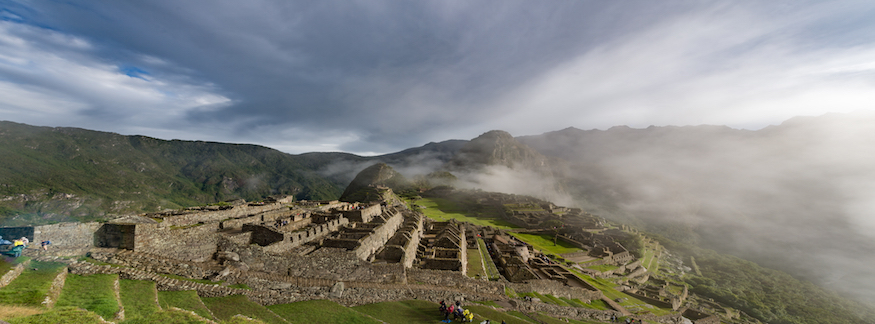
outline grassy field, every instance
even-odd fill
[[[273,313],[263,306],[251,301],[244,295],[233,295],[224,297],[212,297],[202,298],[203,303],[207,306],[218,319],[225,321],[231,320],[234,315],[240,314],[245,316],[262,320],[266,323],[275,324],[283,324],[287,322]]]
[[[92,312],[75,307],[56,307],[51,310],[44,313],[30,316],[16,318],[7,320],[11,324],[45,324],[49,323],[56,324],[99,324],[106,323],[101,321],[100,316]]]
[[[596,288],[602,291],[605,296],[612,300],[623,299],[623,301],[619,303],[621,306],[636,309],[645,309],[658,316],[670,314],[671,311],[658,308],[650,308],[647,303],[637,299],[615,289],[615,285],[607,280],[599,278],[595,278],[582,274],[576,270],[569,268],[569,270],[592,285]]]
[[[21,305],[40,306],[52,284],[52,281],[59,272],[65,265],[62,263],[33,261],[23,273],[8,285],[0,290],[0,304],[13,305]]]
[[[122,304],[125,308],[125,316],[126,320],[132,320],[138,318],[144,318],[153,313],[160,311],[156,299],[157,297],[155,287],[155,282],[149,281],[138,280],[120,279],[120,295]]]
[[[648,244],[644,244],[644,251],[642,259],[642,265],[647,268],[649,272],[654,273],[658,273],[658,265],[659,255],[660,251],[658,249],[660,245]]]
[[[158,291],[158,297],[159,303],[164,309],[168,309],[171,307],[176,307],[178,308],[192,311],[201,316],[208,319],[214,319],[214,318],[210,311],[197,295],[196,291],[191,290],[189,291]]]
[[[519,228],[518,227],[497,217],[490,217],[483,215],[478,216],[468,215],[467,211],[457,206],[455,202],[449,200],[438,198],[423,198],[414,201],[413,204],[423,206],[421,210],[427,217],[439,221],[446,221],[453,219],[482,226],[490,226],[503,229]]]
[[[67,306],[84,308],[101,316],[107,320],[111,320],[119,310],[119,305],[114,293],[113,285],[119,275],[111,274],[96,274],[87,276],[83,276],[71,274],[67,276],[64,287],[56,304],[57,307]]]
[[[548,254],[552,254],[556,255],[581,251],[582,250],[569,243],[559,240],[554,244],[552,235],[540,234],[510,233],[513,236],[531,245],[536,249]]]
[[[142,317],[138,317],[124,320],[121,324],[151,324],[155,323],[178,324],[209,324],[205,320],[185,311],[173,310],[167,310],[163,311],[159,311],[146,314]],[[226,324],[230,322],[220,322]]]
[[[485,270],[489,280],[496,280],[500,278],[500,276],[496,266],[495,266],[494,262],[489,255],[485,242],[481,238],[477,238],[479,249],[484,265]]]
[[[283,304],[268,306],[267,308],[291,323],[300,323],[329,324],[338,323],[361,324],[378,324],[381,322],[368,316],[329,300],[312,300],[288,304]]]
[[[485,271],[483,262],[481,254],[479,248],[477,249],[468,249],[467,254],[468,261],[467,268],[467,276],[474,278],[486,278],[487,276]]]
[[[442,318],[438,310],[439,304],[433,302],[418,300],[408,300],[410,301],[392,302],[384,302],[352,307],[353,310],[363,313],[390,324],[433,324],[439,322]]]
[[[588,321],[584,321],[572,319],[559,319],[546,315],[542,313],[531,314],[533,317],[542,323],[549,324],[565,324],[569,323],[576,324],[592,324],[601,323],[603,322]]]
[[[605,265],[599,265],[586,267],[589,269],[597,270],[598,271],[603,272],[613,270],[619,268],[619,266],[613,265],[603,264]]]

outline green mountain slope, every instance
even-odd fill
[[[141,136],[129,136],[71,128],[37,127],[0,121],[0,156],[3,162],[0,168],[0,196],[4,197],[0,209],[4,218],[2,224],[55,221],[72,219],[83,220],[99,218],[109,213],[123,213],[159,210],[236,199],[259,200],[268,195],[294,195],[300,199],[335,199],[343,188],[317,172],[320,156],[295,156],[261,146],[187,141],[167,141]]]

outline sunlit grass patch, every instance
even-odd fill
[[[7,320],[11,318],[22,317],[29,316],[42,313],[48,310],[42,307],[32,306],[8,305],[0,305],[0,319]]]
[[[486,273],[489,280],[497,280],[501,277],[494,262],[490,256],[484,240],[480,238],[477,238],[479,249]]]
[[[209,297],[201,299],[203,302],[218,319],[226,321],[231,320],[233,316],[239,314],[264,321],[265,323],[280,324],[285,324],[284,320],[273,313],[263,306],[251,301],[244,295],[234,295],[223,297]]]
[[[557,255],[567,253],[571,253],[581,251],[581,249],[569,243],[559,240],[558,239],[554,245],[553,236],[551,235],[517,233],[508,233],[513,236],[531,245],[536,249],[541,251],[544,253]]]
[[[85,276],[71,274],[67,276],[65,285],[55,306],[63,306],[80,307],[93,312],[103,317],[104,319],[111,320],[119,310],[119,305],[116,299],[113,286],[118,275],[110,274],[96,274]]]
[[[439,304],[434,302],[419,300],[408,300],[410,301],[392,302],[384,302],[364,305],[352,307],[353,310],[363,313],[390,324],[431,324],[436,323],[443,318],[438,310]]]
[[[122,303],[125,309],[125,316],[128,320],[142,317],[146,317],[160,310],[156,301],[156,297],[155,282],[150,281],[138,280],[120,279],[120,295]]]
[[[56,324],[101,324],[106,322],[101,321],[100,316],[95,313],[75,307],[55,307],[54,309],[40,314],[6,320],[11,324],[45,324],[49,323]]]
[[[208,319],[215,319],[211,313],[201,300],[196,291],[189,290],[187,291],[158,291],[158,297],[159,303],[164,309],[168,309],[171,307],[176,307],[178,308],[192,311],[201,316]]]
[[[459,221],[466,222],[481,226],[490,226],[503,229],[519,228],[518,227],[498,217],[488,217],[484,215],[478,216],[468,214],[466,210],[460,208],[452,201],[440,198],[423,198],[415,201],[414,204],[423,206],[422,212],[428,217],[437,221],[447,221],[451,219],[455,219]]]
[[[14,280],[8,285],[0,290],[0,304],[40,306],[52,285],[53,280],[65,265],[64,263],[34,261],[29,264],[19,277]]]
[[[158,311],[146,314],[142,317],[138,317],[124,320],[121,324],[151,324],[155,323],[176,324],[206,324],[210,322],[200,317],[194,315],[186,311],[172,310]],[[229,322],[220,322],[223,324],[227,324]],[[252,322],[246,322],[250,324]]]
[[[339,323],[360,324],[377,324],[381,322],[366,315],[329,300],[311,300],[287,304],[281,304],[268,306],[267,308],[291,323],[311,323],[318,324],[322,323],[327,324]]]
[[[467,254],[468,261],[467,266],[467,276],[474,278],[486,278],[487,276],[484,267],[482,258],[479,249],[468,249]]]

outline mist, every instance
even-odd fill
[[[639,225],[644,229],[681,241],[736,255],[854,297],[875,305],[875,256],[870,251],[875,244],[875,190],[875,127],[875,115],[858,113],[793,118],[781,124],[754,131],[740,130],[719,126],[657,127],[642,129],[615,127],[605,131],[568,129],[543,135],[518,138],[546,155],[558,156],[572,163],[571,172],[566,174],[570,193],[579,206],[608,218]]]

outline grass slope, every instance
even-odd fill
[[[57,307],[45,313],[29,316],[16,318],[7,320],[10,324],[45,324],[49,323],[56,324],[101,324],[106,322],[101,321],[100,316],[95,313],[75,307],[71,307]]]
[[[531,245],[536,249],[548,254],[552,254],[556,255],[581,251],[581,249],[569,243],[559,240],[554,244],[552,235],[531,234],[519,233],[508,233],[513,236]]]
[[[322,323],[327,324],[341,323],[356,324],[379,324],[380,321],[329,300],[312,300],[287,304],[281,304],[268,306],[267,308],[285,319],[290,323],[299,323],[303,324],[310,323],[318,324]]]
[[[74,307],[80,307],[93,312],[101,316],[107,320],[111,320],[119,310],[119,305],[114,293],[113,285],[119,275],[111,274],[97,274],[85,276],[71,274],[67,276],[64,287],[56,304],[59,307],[67,306]]]
[[[468,222],[476,225],[485,226],[490,226],[503,229],[519,228],[516,226],[503,220],[497,215],[469,215],[468,209],[461,207],[455,202],[451,200],[440,198],[422,198],[414,201],[413,204],[426,207],[420,211],[430,218],[439,221],[447,221],[450,219],[455,219],[464,222]]]
[[[65,265],[62,263],[33,261],[23,273],[8,285],[0,290],[0,304],[13,305],[21,305],[40,306],[52,284],[52,281],[59,272]]]
[[[126,322],[151,315],[160,311],[156,299],[155,282],[150,281],[122,279],[120,282],[120,295],[122,304],[125,308],[125,314]]]
[[[358,306],[352,307],[353,310],[363,313],[390,324],[434,324],[441,320],[442,318],[438,310],[439,304],[433,302],[418,300],[407,300],[409,301],[391,302],[384,302]]]
[[[262,320],[266,323],[277,324],[286,324],[287,322],[282,318],[273,313],[263,306],[251,301],[244,295],[233,295],[224,297],[212,297],[202,298],[203,303],[209,308],[218,319],[226,321],[231,320],[234,315],[240,314],[245,316]]]
[[[201,316],[208,319],[215,319],[210,311],[202,301],[195,291],[191,290],[187,291],[158,291],[158,297],[159,303],[163,309],[168,309],[171,307],[176,307],[178,308],[192,311]]]

